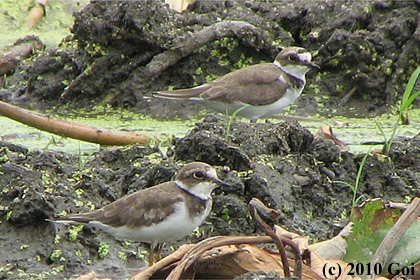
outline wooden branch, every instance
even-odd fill
[[[21,60],[27,57],[32,54],[34,50],[41,50],[45,48],[44,44],[40,40],[37,36],[27,36],[24,38],[19,40],[14,43],[14,47],[9,51],[0,53],[0,75],[6,75],[11,74]]]
[[[252,32],[255,36],[259,38],[263,32],[262,30],[246,22],[240,21],[222,21],[205,28],[189,37],[183,41],[178,42],[174,48],[175,49],[168,50],[153,57],[153,58],[142,70],[143,73],[147,73],[148,79],[150,79],[154,76],[156,78],[167,68],[177,63],[178,61],[187,56],[207,43],[223,37],[235,37],[233,36],[241,37],[247,32]]]
[[[185,254],[195,245],[193,244],[183,244],[178,250],[164,258],[150,267],[137,273],[130,278],[130,280],[149,280],[151,276],[152,276],[157,272],[162,269],[163,269],[168,266],[175,262],[180,261]]]
[[[170,48],[158,54],[153,51],[144,52],[141,56],[135,58],[128,71],[132,72],[129,79],[140,87],[146,89],[154,83],[166,69],[174,65],[184,58],[195,53],[204,45],[215,40],[225,37],[232,37],[240,39],[248,36],[253,38],[249,41],[255,42],[256,48],[269,38],[269,35],[263,30],[243,21],[223,21],[214,24],[192,34],[182,37],[174,39],[173,47]],[[77,91],[81,84],[94,77],[98,79],[104,79],[96,71],[88,72],[85,71],[72,81],[68,87],[64,91],[61,96],[62,99],[68,99]],[[98,63],[103,67],[111,67],[109,60],[113,59],[108,56],[104,56],[95,60],[91,66],[92,70],[96,68]]]
[[[272,238],[268,236],[219,236],[215,236],[204,240],[198,243],[185,254],[179,263],[171,272],[166,278],[171,280],[180,279],[183,273],[195,262],[207,251],[213,248],[228,245],[250,244],[271,243],[273,242]]]
[[[180,13],[187,9],[188,5],[196,1],[194,0],[165,0],[165,3],[168,4],[169,4],[170,8]]]
[[[420,198],[415,197],[408,208],[404,212],[398,220],[390,230],[382,241],[374,255],[371,262],[373,268],[378,263],[384,265],[388,262],[390,256],[395,247],[404,235],[413,222],[419,217],[420,213]],[[377,275],[372,271],[372,275],[367,279],[375,279]]]
[[[36,4],[31,10],[28,17],[27,25],[31,28],[35,27],[39,22],[42,18],[42,17],[46,15],[46,7],[48,0],[35,0],[35,4]]]
[[[269,212],[267,207],[257,198],[252,198],[248,205],[250,214],[264,232],[266,234],[272,238],[278,249],[280,254],[283,266],[284,273],[286,278],[290,278],[291,277],[289,264],[284,246],[282,242],[274,232],[262,219],[258,214],[257,209],[261,209],[264,213]]]
[[[114,131],[82,125],[77,123],[53,118],[23,109],[13,105],[0,101],[0,115],[4,116],[25,124],[47,132],[53,133],[58,135],[95,143],[103,145],[117,145],[140,144],[144,145],[149,142],[149,138],[145,135],[129,132]]]
[[[343,106],[347,104],[350,99],[354,94],[358,88],[357,86],[353,87],[339,102],[339,104]]]

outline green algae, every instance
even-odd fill
[[[186,120],[159,120],[119,108],[115,109],[101,106],[91,111],[68,112],[66,116],[55,116],[58,118],[65,119],[90,126],[113,130],[129,131],[148,135],[152,140],[152,145],[170,146],[172,137],[184,137],[186,133],[194,127],[198,119]],[[375,120],[381,125],[386,135],[390,135],[397,116],[388,114],[374,118],[349,118],[342,116],[337,116],[333,118],[328,118],[317,116],[299,119],[301,125],[316,134],[322,126],[331,126],[336,137],[347,144],[352,152],[366,152],[374,142],[378,143],[373,148],[382,149],[383,136],[375,125]],[[48,133],[17,122],[4,117],[0,117],[0,136],[2,140],[25,146],[31,149],[48,149],[70,153],[91,153],[97,151],[100,147],[99,145],[63,137]],[[396,135],[397,142],[399,137],[414,137],[420,129],[420,109],[409,110],[410,125],[399,125]],[[234,120],[248,122],[248,119],[237,118]],[[271,122],[279,122],[279,119],[270,119]]]
[[[318,132],[321,126],[328,125],[332,127],[334,135],[339,139],[348,145],[351,151],[356,153],[363,152],[367,152],[372,145],[372,149],[382,149],[384,140],[383,136],[376,126],[375,119],[382,127],[384,132],[388,137],[391,135],[394,123],[397,119],[397,115],[386,114],[372,118],[350,118],[343,116],[336,116],[333,118],[328,118],[318,117],[300,121],[301,125],[309,130],[314,134]],[[418,134],[420,127],[420,109],[414,109],[409,111],[410,125],[400,125],[397,130],[396,135],[396,142],[402,138],[411,138]]]
[[[84,111],[74,112],[69,112],[66,116],[60,115],[50,115],[58,118],[98,128],[113,130],[127,131],[144,134],[151,138],[152,144],[166,145],[172,138],[172,136],[180,137],[184,136],[187,131],[194,127],[195,120],[184,121],[184,120],[163,121],[154,119],[150,117],[134,113],[124,109],[115,109],[108,107],[98,107],[94,110],[89,112]],[[0,117],[0,139],[6,141],[25,146],[31,149],[48,149],[70,153],[91,153],[97,151],[101,145],[63,137],[34,128],[4,117]]]
[[[49,1],[46,7],[46,16],[43,17],[36,27],[30,29],[27,25],[27,21],[30,11],[35,5],[33,0],[24,0],[20,1],[10,0],[2,0],[0,3],[0,21],[2,24],[2,28],[0,28],[0,50],[4,50],[6,46],[12,45],[15,41],[28,35],[37,35],[46,46],[52,48],[57,46],[65,36],[70,35],[70,29],[73,25],[74,21],[73,13],[80,10],[89,3],[89,0],[61,0]]]

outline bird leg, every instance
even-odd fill
[[[143,242],[141,243],[145,245],[144,246],[146,250],[148,253],[148,264],[150,268],[154,263],[154,247],[153,245],[148,243],[143,243]]]
[[[164,244],[163,243],[153,244],[145,243],[145,247],[148,253],[148,261],[149,267],[151,266],[162,259],[161,251]]]
[[[161,260],[162,258],[161,252],[163,247],[163,243],[159,243],[159,245],[158,243],[154,249],[155,255],[156,253],[155,258],[155,262],[157,262]]]
[[[154,255],[153,251],[149,250],[147,250],[148,252],[148,264],[150,268],[154,263]]]

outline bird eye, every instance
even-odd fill
[[[194,178],[199,179],[200,179],[204,178],[205,174],[201,171],[198,171],[193,174]]]
[[[289,60],[293,62],[299,61],[298,60],[298,59],[297,55],[293,54],[289,56]]]

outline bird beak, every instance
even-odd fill
[[[320,70],[321,68],[317,65],[307,61],[305,61],[304,64],[309,67],[313,69]]]
[[[230,185],[225,182],[221,180],[216,180],[215,183],[216,183],[220,186],[223,187],[232,187]]]

